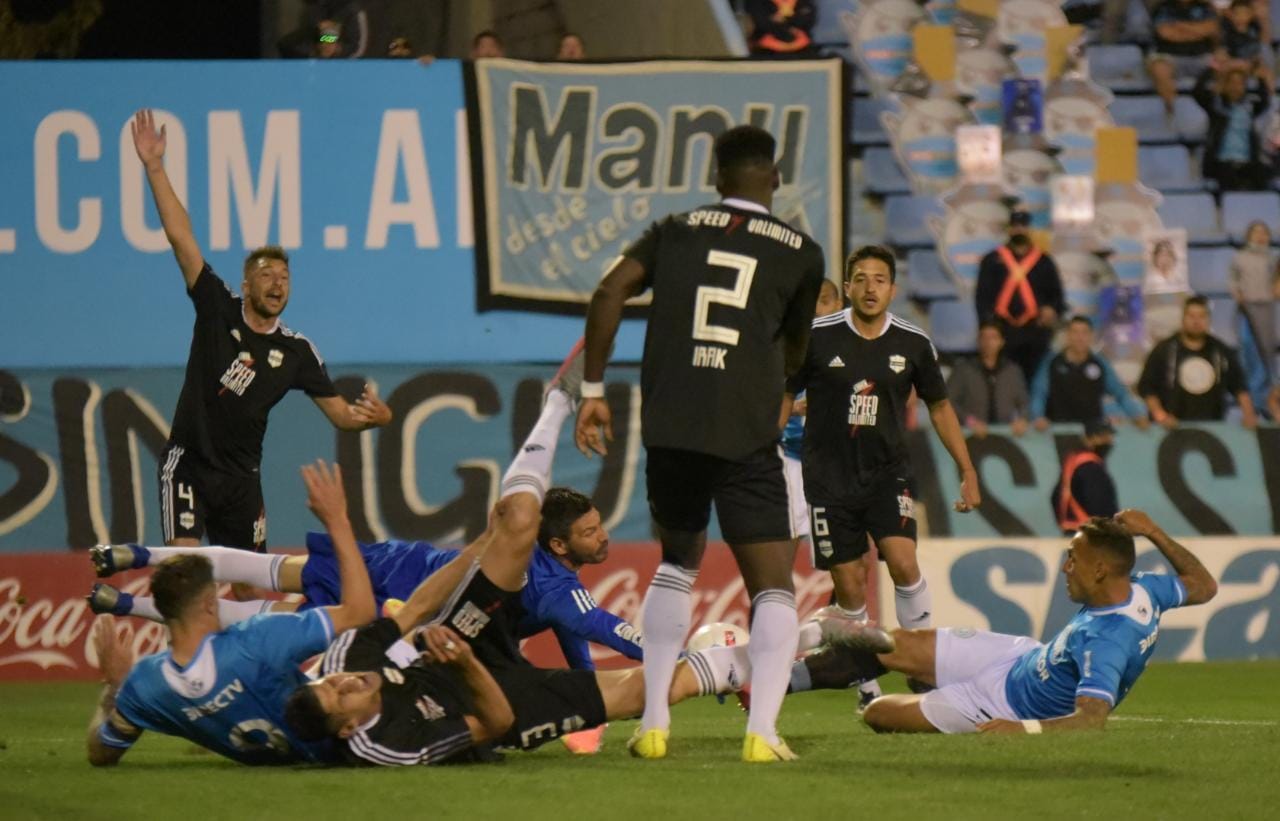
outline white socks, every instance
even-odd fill
[[[262,554],[235,548],[211,546],[206,547],[145,547],[148,557],[147,566],[154,566],[169,557],[180,555],[200,555],[209,559],[213,567],[213,578],[223,582],[238,582],[278,592],[278,569],[289,556],[285,554]]]
[[[776,720],[789,684],[792,665],[797,651],[799,627],[794,594],[784,590],[768,589],[757,594],[752,603],[753,615],[748,649],[752,672],[751,707],[746,731],[758,734],[771,744],[777,744]],[[648,638],[646,634],[646,655],[648,652]]]
[[[641,725],[643,730],[668,728],[670,723],[669,696],[672,681],[679,654],[683,650],[690,626],[692,606],[691,590],[698,571],[690,571],[666,562],[659,565],[646,595],[641,621],[641,632],[644,637],[644,651],[643,670],[646,699]],[[754,645],[754,637],[748,646]]]
[[[749,644],[745,646],[715,647],[689,654],[686,659],[698,682],[700,695],[722,694],[737,691],[750,682],[752,669],[750,664]]]
[[[900,627],[907,629],[919,629],[931,627],[932,598],[925,579],[922,575],[916,584],[904,587],[895,587],[895,610]]]
[[[219,620],[224,628],[263,613],[271,613],[271,606],[276,602],[269,600],[257,600],[241,602],[224,599],[218,599]],[[163,622],[163,618],[155,606],[153,597],[134,596],[128,614],[134,616],[157,622]]]
[[[572,412],[572,402],[568,395],[554,388],[547,395],[540,417],[502,478],[501,491],[502,498],[518,493],[533,493],[541,503],[550,484],[551,470],[563,423]]]

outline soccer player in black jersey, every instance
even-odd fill
[[[670,718],[666,696],[691,620],[691,590],[702,558],[712,502],[752,600],[752,704],[742,756],[749,761],[777,761],[795,757],[777,735],[775,726],[796,647],[798,627],[791,573],[796,547],[778,439],[788,414],[783,407],[784,377],[800,368],[824,271],[823,252],[813,240],[769,214],[779,177],[774,160],[775,141],[768,131],[741,125],[722,134],[714,144],[720,202],[670,216],[650,228],[607,273],[591,299],[586,326],[586,380],[575,435],[579,449],[603,454],[612,431],[602,383],[607,356],[628,298],[653,290],[642,365],[642,433],[647,452],[646,480],[651,513],[662,544],[662,561],[649,588],[642,618],[646,704],[643,720],[630,746],[637,757],[664,757]]]
[[[852,307],[815,320],[803,368],[787,382],[789,396],[806,390],[807,412],[803,446],[803,477],[811,518],[811,539],[816,567],[831,571],[838,605],[852,618],[866,604],[859,558],[869,549],[868,536],[874,540],[895,584],[896,615],[901,626],[908,629],[929,627],[931,599],[916,559],[915,489],[904,434],[906,406],[913,387],[927,406],[932,424],[962,475],[960,500],[953,505],[958,512],[968,512],[980,504],[979,485],[958,420],[948,400],[935,349],[925,332],[887,311],[895,293],[896,264],[891,252],[879,246],[866,246],[851,254],[845,268],[845,290]]]
[[[165,131],[156,128],[152,112],[142,109],[131,124],[132,138],[147,177],[166,236],[172,247],[197,313],[184,381],[167,446],[160,459],[160,499],[165,544],[192,547],[206,534],[210,543],[262,551],[266,542],[266,522],[259,473],[263,440],[270,410],[290,389],[304,389],[336,428],[353,431],[384,425],[392,419],[390,410],[370,385],[353,405],[338,396],[316,349],[307,338],[279,323],[291,291],[287,254],[279,247],[258,248],[245,261],[240,296],[233,293],[204,259],[193,232],[189,216],[173,190],[164,167]]]

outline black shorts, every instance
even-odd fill
[[[521,665],[493,671],[494,677],[510,703],[515,717],[511,730],[498,742],[499,746],[521,749],[532,749],[563,735],[601,725],[607,720],[604,702],[594,670],[549,670]]]
[[[248,549],[263,553],[266,549],[266,516],[259,475],[243,476],[224,473],[211,468],[185,453],[183,447],[171,444],[162,453],[159,462],[160,505],[163,536],[166,544],[180,538],[200,539],[206,535],[209,544]]]
[[[521,666],[529,664],[520,653],[516,636],[516,606],[520,593],[503,590],[490,581],[478,567],[471,568],[463,582],[442,607],[440,616],[432,620],[431,624],[441,624],[450,628],[471,644],[477,658],[492,671],[514,666]]]
[[[877,485],[879,491],[863,501],[853,504],[844,502],[827,504],[815,502],[810,507],[811,540],[814,566],[822,571],[858,559],[869,550],[868,536],[877,542],[886,537],[901,537],[916,541],[917,529],[914,507],[915,491],[913,482],[891,478]]]
[[[673,531],[697,533],[707,530],[713,501],[723,536],[731,544],[747,544],[794,539],[788,491],[779,445],[769,444],[739,462],[693,451],[655,447],[647,449],[646,478],[651,517],[662,528]]]

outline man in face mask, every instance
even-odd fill
[[[1113,447],[1115,430],[1106,419],[1086,421],[1081,446],[1065,456],[1061,477],[1054,489],[1051,498],[1054,514],[1063,533],[1069,535],[1074,533],[1093,516],[1113,517],[1118,511],[1119,507],[1115,485],[1105,465],[1105,459]]]

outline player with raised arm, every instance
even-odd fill
[[[116,631],[112,616],[100,616],[95,626],[95,645],[107,683],[88,731],[88,760],[95,766],[116,765],[145,729],[183,737],[243,764],[274,764],[328,760],[333,750],[298,738],[284,723],[283,706],[288,694],[306,679],[297,666],[326,648],[336,634],[369,622],[375,615],[372,589],[349,522],[339,468],[320,463],[301,469],[308,491],[308,505],[331,534],[343,583],[341,603],[300,614],[286,613],[257,616],[223,630],[219,616],[217,592],[209,559],[201,555],[173,556],[158,566],[151,580],[152,590],[171,637],[171,648],[133,663],[131,645]]]
[[[882,672],[886,667],[938,686],[924,695],[892,694],[876,699],[863,714],[866,723],[879,732],[1030,733],[1103,728],[1111,711],[1125,698],[1145,668],[1156,643],[1161,615],[1171,608],[1206,603],[1217,593],[1217,582],[1197,558],[1156,525],[1145,512],[1128,509],[1111,518],[1094,517],[1072,539],[1062,568],[1069,597],[1083,607],[1053,639],[1043,644],[1031,638],[969,629],[894,630],[895,651],[873,658],[859,651],[835,651],[860,659],[858,679],[866,675],[868,660]],[[1170,564],[1175,574],[1135,573],[1135,536],[1147,536]]]
[[[766,762],[796,757],[777,734],[776,723],[797,646],[798,624],[792,578],[796,541],[778,441],[780,428],[787,418],[782,399],[786,377],[801,366],[825,266],[821,249],[812,239],[773,216],[769,211],[779,181],[773,137],[759,127],[739,126],[725,132],[715,141],[716,185],[723,201],[662,219],[629,248],[598,285],[587,310],[585,379],[575,438],[583,453],[604,453],[612,436],[603,385],[606,361],[627,300],[651,289],[652,295],[641,371],[643,439],[647,454],[646,481],[651,514],[662,544],[662,559],[648,590],[642,618],[646,707],[630,749],[639,758],[665,757],[670,720],[667,698],[677,660],[690,628],[693,587],[704,550],[713,501],[722,532],[737,561],[752,605],[752,703],[743,750],[743,760]]]
[[[866,618],[863,559],[872,538],[894,582],[897,622],[907,628],[928,627],[932,600],[916,559],[915,486],[905,440],[907,402],[913,389],[927,405],[933,427],[961,473],[961,498],[953,508],[966,513],[980,504],[979,486],[959,422],[949,402],[936,351],[926,333],[887,310],[896,292],[896,261],[890,250],[877,246],[863,246],[850,256],[845,269],[845,290],[851,305],[842,311],[815,320],[804,365],[787,383],[790,397],[805,390],[807,409],[802,456],[805,492],[810,508],[815,566],[831,573],[837,605],[848,618]],[[797,666],[792,673],[803,676],[803,667]],[[793,688],[804,689],[803,682],[793,682]]]
[[[370,385],[353,405],[340,398],[313,343],[278,321],[291,295],[288,256],[282,248],[269,246],[253,250],[245,260],[240,295],[235,295],[208,265],[196,240],[188,214],[173,189],[164,167],[165,128],[157,129],[152,111],[139,111],[130,126],[136,152],[143,165],[164,230],[175,255],[197,315],[185,375],[167,446],[159,459],[160,501],[165,544],[195,546],[207,534],[209,543],[261,551],[266,547],[266,522],[259,471],[269,412],[292,388],[305,391],[335,427],[342,430],[361,430],[389,423],[392,413]]]

